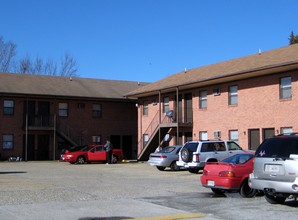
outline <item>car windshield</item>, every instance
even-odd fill
[[[85,146],[87,147],[84,147],[81,151],[85,152],[89,150],[90,148],[90,146]]]
[[[255,156],[252,154],[237,154],[235,155],[230,157],[223,160],[223,162],[235,164],[243,164],[247,162],[249,160]]]
[[[175,147],[167,147],[159,151],[159,153],[169,153],[175,150]]]
[[[198,144],[199,143],[193,142],[195,143],[189,142],[185,144],[184,147],[185,148],[193,152],[195,152],[197,150]]]

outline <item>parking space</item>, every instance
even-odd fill
[[[72,165],[63,162],[52,161],[54,162],[0,162],[0,219],[79,219],[83,220],[100,219],[119,219],[154,218],[161,219],[165,216],[169,219],[239,219],[239,215],[243,219],[281,219],[292,218],[296,213],[297,202],[290,202],[285,205],[270,205],[261,197],[246,199],[241,198],[238,193],[231,193],[221,197],[217,197],[208,189],[201,187],[200,182],[200,174],[192,174],[187,171],[180,171],[174,172],[169,170],[159,171],[145,163],[123,163],[111,165],[101,164]]]

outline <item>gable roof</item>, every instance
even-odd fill
[[[160,91],[167,92],[174,91],[177,87],[180,89],[186,89],[209,85],[212,84],[220,83],[268,74],[271,74],[280,71],[285,71],[298,68],[298,44],[294,44],[288,46],[239,58],[204,66],[177,73],[131,92],[126,94],[129,97],[141,97],[156,94]]]
[[[140,83],[132,81],[109,80],[99,79],[93,79],[72,77],[72,78],[57,76],[34,75],[30,74],[2,73],[0,73],[0,94],[28,95],[49,96],[53,96],[79,98],[92,98],[115,99],[125,99],[124,94],[132,91],[140,87],[149,84],[147,83]]]

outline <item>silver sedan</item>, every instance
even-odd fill
[[[166,169],[166,167],[170,167],[172,169],[170,170],[176,171],[180,169],[180,168],[181,167],[177,166],[176,162],[178,159],[178,154],[182,146],[181,145],[178,145],[174,146],[170,146],[166,147],[158,152],[151,153],[149,157],[148,163],[152,166],[156,166],[158,170],[162,171]]]

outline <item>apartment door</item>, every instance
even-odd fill
[[[260,129],[250,129],[248,130],[249,138],[249,143],[248,148],[251,150],[256,150],[257,148],[260,144]]]
[[[24,133],[23,138],[23,159],[26,160],[31,161],[29,160],[34,160],[35,158],[35,135],[27,135],[27,139],[25,134]],[[27,154],[27,159],[26,157]],[[27,145],[26,143],[27,141]]]
[[[263,129],[263,140],[265,140],[266,139],[274,136],[275,129],[273,128],[267,128]]]
[[[37,158],[35,159],[40,160],[49,160],[49,135],[38,135],[37,152]]]
[[[132,136],[130,135],[124,135],[122,138],[122,147],[124,155],[126,159],[133,159],[133,152],[134,148],[136,150],[133,145],[132,140]]]
[[[176,112],[175,117],[175,121],[180,122],[182,122],[182,95],[179,95],[178,98],[178,111],[177,108],[177,98],[175,95],[175,105],[174,103],[175,108],[174,111]]]
[[[40,126],[49,126],[49,122],[50,108],[50,103],[46,101],[39,101],[38,104],[38,117],[40,122]]]
[[[34,126],[35,122],[36,109],[35,106],[35,101],[25,101],[24,104],[24,125],[26,121],[26,115],[28,120],[27,125],[30,126]]]
[[[192,93],[189,93],[184,95],[184,101],[185,99],[184,107],[185,111],[184,112],[185,121],[183,122],[188,123],[192,123],[193,121],[192,103]]]

